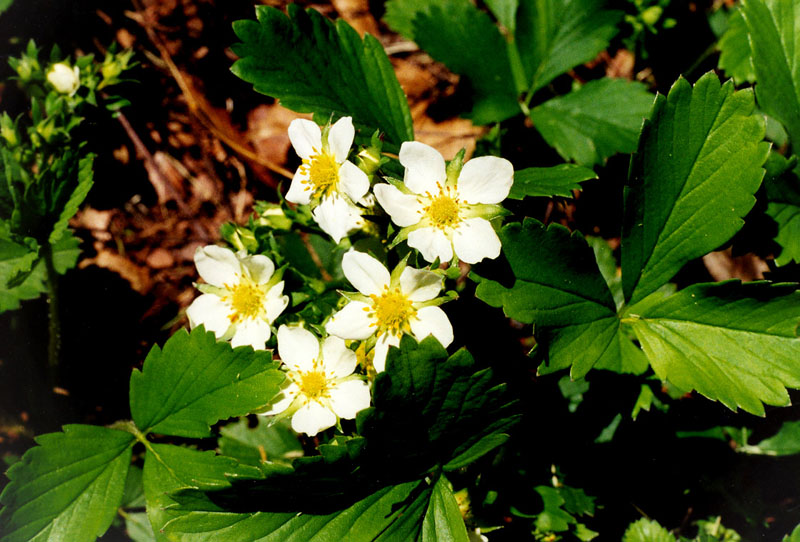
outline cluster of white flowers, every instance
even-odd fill
[[[405,258],[392,272],[372,255],[351,249],[342,258],[342,272],[357,292],[343,293],[348,302],[325,322],[327,337],[322,338],[300,325],[281,325],[277,331],[277,349],[287,375],[286,385],[264,414],[291,418],[292,429],[312,436],[339,423],[339,419],[352,419],[370,404],[370,390],[364,376],[354,373],[360,360],[378,373],[384,371],[389,346],[398,346],[404,333],[420,340],[432,334],[445,348],[453,342],[453,327],[440,305],[452,298],[443,294],[443,272],[409,267]],[[423,143],[407,142],[402,144],[398,158],[405,169],[404,181],[392,179],[374,186],[374,197],[396,225],[401,227],[397,240],[405,240],[429,262],[454,262],[456,258],[470,264],[500,255],[500,241],[489,221],[503,213],[499,203],[507,197],[513,181],[513,168],[506,159],[482,156],[462,164],[460,156],[447,165],[439,152]],[[205,283],[197,286],[203,292],[186,311],[192,328],[202,324],[220,340],[230,340],[233,347],[246,345],[263,350],[271,335],[273,323],[288,305],[281,274],[268,257],[209,246],[196,249],[195,264]],[[313,219],[337,242],[365,224],[362,215],[371,195],[369,176],[347,159],[355,136],[352,118],[346,117],[322,129],[309,120],[294,120],[289,127],[289,139],[303,162],[295,174],[286,197],[287,201],[311,206]],[[346,341],[358,341],[362,360]]]

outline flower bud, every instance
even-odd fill
[[[13,148],[19,144],[19,136],[18,136],[15,124],[9,115],[5,111],[0,118],[0,136],[5,140],[8,147]]]
[[[46,76],[47,80],[55,89],[58,93],[72,95],[78,90],[80,83],[79,70],[77,66],[71,67],[65,62],[61,62],[52,65]]]

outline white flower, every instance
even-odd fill
[[[199,275],[208,283],[197,286],[203,293],[189,307],[186,312],[192,328],[202,324],[220,340],[230,340],[233,347],[249,345],[256,349],[263,349],[271,334],[270,325],[288,305],[289,298],[283,294],[284,282],[279,280],[272,260],[263,255],[247,255],[245,251],[235,253],[228,249],[214,245],[197,248],[194,258]]]
[[[293,148],[303,162],[295,174],[285,198],[290,202],[312,206],[314,219],[337,243],[352,230],[363,226],[361,211],[355,204],[364,197],[369,189],[369,179],[363,171],[347,159],[355,134],[351,117],[343,117],[323,132],[316,123],[303,119],[295,119],[290,125],[288,131]]]
[[[362,294],[348,295],[351,301],[331,318],[325,326],[328,333],[345,339],[360,340],[375,339],[373,366],[377,372],[384,371],[388,346],[398,346],[402,335],[408,333],[420,340],[431,334],[446,348],[453,340],[453,331],[451,323],[442,309],[436,306],[449,298],[437,298],[442,288],[442,277],[434,272],[407,267],[402,264],[391,274],[379,261],[365,253],[350,250],[343,256],[342,269],[347,279]]]
[[[74,95],[80,85],[79,69],[77,66],[71,67],[65,62],[60,62],[52,65],[46,76],[47,80],[52,84],[56,91],[62,94]]]
[[[399,161],[406,168],[403,185],[379,184],[374,187],[375,196],[395,224],[404,228],[399,234],[401,239],[406,239],[409,246],[418,250],[427,261],[451,262],[454,253],[462,261],[472,264],[486,258],[495,258],[500,255],[501,244],[489,220],[504,213],[499,203],[507,197],[513,182],[513,167],[508,160],[491,156],[480,157],[467,161],[460,171],[449,171],[441,154],[430,146],[417,142],[404,142],[400,148]]]
[[[278,331],[278,349],[281,360],[287,369],[288,383],[271,407],[264,415],[273,415],[286,412],[292,416],[292,427],[295,431],[305,433],[311,436],[336,424],[339,419],[353,419],[358,412],[368,407],[370,403],[369,385],[357,375],[353,375],[357,362],[355,353],[347,348],[343,340],[337,337],[327,337],[322,342],[311,332],[301,327],[281,325]]]

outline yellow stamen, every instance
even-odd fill
[[[307,175],[308,179],[303,181],[303,184],[307,185],[307,189],[312,191],[311,198],[319,198],[328,196],[335,192],[339,181],[339,166],[334,156],[324,152],[318,152],[314,149],[315,154],[304,160],[300,168],[301,173]]]
[[[232,322],[236,322],[240,318],[254,318],[260,315],[264,309],[264,300],[266,293],[260,286],[256,284],[246,277],[242,277],[240,283],[232,287],[227,285],[225,287],[229,292],[230,302],[233,312],[229,317]]]
[[[412,318],[416,317],[417,310],[412,306],[412,302],[398,289],[389,290],[388,288],[379,296],[374,294],[370,296],[373,302],[373,306],[370,315],[376,319],[377,335],[380,336],[386,333],[399,337],[404,333],[410,332],[410,322]]]
[[[430,203],[424,210],[431,222],[433,226],[442,230],[456,226],[461,220],[459,214],[460,206],[458,198],[454,195],[451,195],[450,190],[439,186],[440,190],[439,194],[435,196],[427,195],[431,198]]]
[[[314,370],[304,373],[300,373],[300,380],[298,383],[301,393],[310,399],[315,400],[329,395],[328,391],[328,379],[323,371]]]

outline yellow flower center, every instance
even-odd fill
[[[378,328],[377,335],[380,336],[385,333],[389,333],[399,338],[403,333],[410,332],[410,320],[415,317],[417,312],[412,303],[399,289],[389,290],[388,288],[379,296],[374,294],[370,296],[373,302],[372,309],[367,309],[370,313],[378,322],[372,324]]]
[[[300,169],[302,173],[307,175],[308,179],[303,181],[312,192],[312,198],[319,198],[331,195],[336,189],[339,179],[339,165],[333,156],[324,152],[312,155],[309,159],[304,159]]]
[[[232,287],[226,286],[230,293],[230,301],[233,312],[229,317],[232,322],[236,322],[240,318],[254,318],[260,315],[263,310],[265,292],[256,284],[246,277],[243,277],[238,285]]]
[[[298,383],[301,393],[310,399],[317,399],[328,395],[328,381],[324,372],[315,370],[300,374],[300,382]]]
[[[458,198],[450,193],[449,189],[445,189],[440,186],[440,191],[438,195],[434,196],[427,194],[430,199],[430,204],[422,210],[428,217],[433,226],[442,230],[456,226],[461,220],[459,214],[460,206]]]

